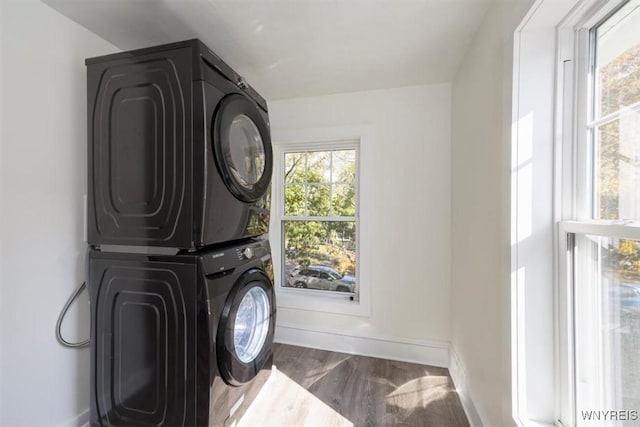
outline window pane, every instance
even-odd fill
[[[599,210],[598,214],[600,219],[635,219],[640,218],[640,113],[632,113],[597,129],[598,151],[598,170],[597,177]]]
[[[306,205],[305,186],[296,184],[294,185],[285,185],[285,215],[290,216],[306,215]]]
[[[306,160],[306,153],[285,153],[285,183],[304,183],[306,180],[305,166]]]
[[[596,114],[603,116],[609,114],[636,103],[640,101],[640,30],[640,3],[632,0],[613,15],[597,28],[596,53],[596,64],[598,79],[598,95],[595,99],[599,100],[600,106],[596,110]]]
[[[578,425],[594,425],[592,421],[585,420],[585,411],[614,411],[637,410],[640,406],[640,241],[590,236],[576,236],[575,272],[576,370],[576,404]]]
[[[285,190],[284,211],[286,216],[356,216],[356,150],[337,150],[289,153],[285,153]]]
[[[357,292],[356,271],[356,223],[351,221],[283,221],[284,257],[284,273],[282,286],[341,292]]]
[[[330,182],[330,158],[331,152],[325,152],[309,152],[307,155],[307,178],[309,183],[326,183]]]
[[[355,216],[355,183],[348,184],[333,184],[332,201],[333,215],[338,216]]]
[[[307,189],[307,207],[309,216],[326,216],[330,214],[330,186],[322,184],[308,184]]]
[[[356,169],[355,158],[355,150],[342,150],[340,151],[334,151],[332,162],[333,166],[332,171],[332,182],[355,183],[355,173]]]

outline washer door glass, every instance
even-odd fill
[[[262,287],[254,286],[245,295],[239,305],[234,324],[234,345],[236,356],[242,363],[248,363],[254,360],[260,353],[265,343],[270,325],[270,306],[269,297]]]
[[[232,121],[229,128],[229,138],[222,141],[224,154],[231,173],[239,184],[244,188],[248,190],[252,190],[262,177],[265,170],[266,156],[262,137],[258,128],[251,118],[244,114],[239,114]]]

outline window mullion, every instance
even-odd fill
[[[308,153],[305,153],[305,163],[304,184],[304,203],[305,209],[304,211],[307,216],[309,212],[308,209],[309,184],[308,179]]]
[[[330,222],[355,222],[358,218],[354,216],[283,216],[282,219],[284,221],[307,221]]]
[[[636,222],[627,222],[607,220],[593,220],[589,221],[564,221],[560,223],[561,232],[589,235],[593,235],[609,237],[614,237],[637,240],[640,240],[640,223]]]
[[[616,121],[624,117],[634,113],[640,112],[640,102],[631,105],[609,114],[601,118],[590,121],[587,125],[590,128],[597,128]]]
[[[333,186],[334,188],[333,181],[333,161],[334,153],[332,150],[330,153],[329,175],[329,185],[330,193],[329,197],[330,205],[330,212],[333,216],[334,211],[333,200]]]

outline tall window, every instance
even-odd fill
[[[315,294],[319,292],[343,296],[354,301],[358,296],[358,156],[358,143],[355,141],[304,145],[297,144],[291,148],[285,149],[281,180],[283,196],[282,201],[281,239],[282,279],[281,286]]]
[[[565,353],[572,371],[569,376],[574,425],[625,425],[624,420],[638,426],[640,415],[640,1],[631,0],[614,9],[597,12],[597,21],[578,31],[578,57],[590,59],[577,64],[576,131],[572,197],[564,197],[566,203],[572,203],[573,221],[564,221],[561,226],[567,246],[566,272],[568,291],[566,314],[569,319],[569,338]]]

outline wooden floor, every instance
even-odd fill
[[[447,369],[286,345],[276,344],[274,363],[277,369],[275,375],[241,421],[238,427],[265,426],[421,426],[453,427],[469,425]]]

